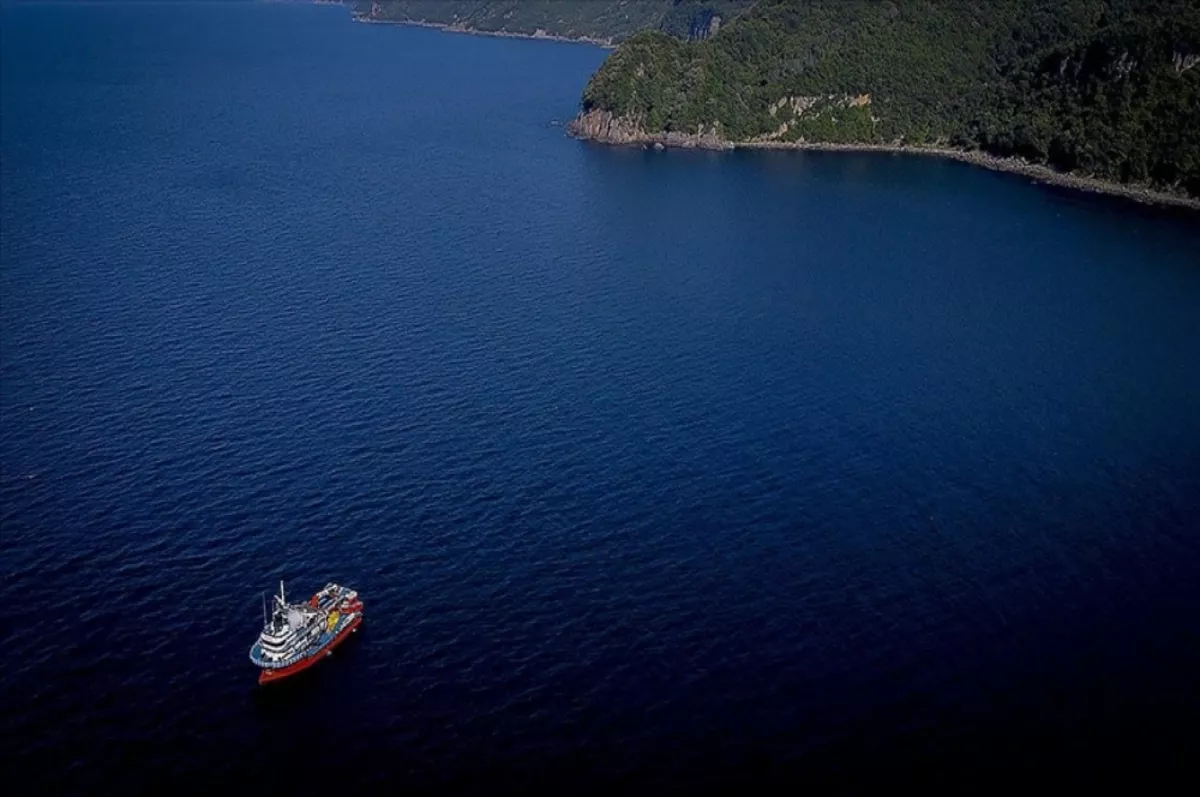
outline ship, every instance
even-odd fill
[[[264,625],[259,637],[250,650],[250,659],[260,670],[259,685],[283,679],[306,670],[330,655],[337,646],[357,630],[363,619],[363,604],[356,591],[333,583],[328,584],[304,603],[288,604],[282,580],[278,595],[273,596],[271,612],[267,611],[265,599],[263,604]]]

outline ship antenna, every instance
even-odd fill
[[[280,602],[286,606],[286,599],[284,589],[284,583],[281,579],[280,586]]]
[[[266,606],[265,599],[265,593],[259,593],[262,600],[262,607],[264,623],[264,629],[268,624],[268,619]]]

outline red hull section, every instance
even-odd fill
[[[259,681],[260,685],[280,680],[304,671],[331,654],[333,650],[351,634],[355,631],[362,621],[361,615],[354,619],[327,645],[314,655],[281,669],[265,669],[260,672]]]

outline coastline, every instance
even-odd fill
[[[918,155],[953,160],[996,171],[1021,175],[1037,182],[1132,200],[1144,204],[1200,211],[1200,198],[1154,189],[1143,185],[1125,184],[1088,176],[1060,172],[1048,166],[1029,162],[1017,157],[1002,157],[975,150],[901,144],[849,144],[814,142],[785,142],[768,140],[728,141],[711,131],[692,134],[675,132],[652,134],[641,129],[636,122],[612,116],[609,112],[593,110],[579,115],[567,125],[568,136],[607,145],[710,150],[715,151],[750,150],[769,150],[835,152],[867,152]]]
[[[1047,166],[1026,161],[1018,157],[1000,157],[978,150],[964,150],[926,146],[810,143],[796,144],[783,144],[775,142],[734,142],[729,149],[781,150],[847,152],[870,152],[918,155],[953,160],[994,171],[1020,175],[1040,183],[1128,199],[1144,204],[1180,208],[1200,212],[1200,198],[1166,192],[1143,186],[1119,183],[1092,177],[1061,172]]]
[[[359,14],[352,14],[353,21],[366,24],[397,25],[429,28],[451,33],[471,35],[561,42],[592,45],[606,49],[615,49],[616,45],[609,39],[596,39],[589,37],[568,37],[543,32],[525,33],[506,31],[490,31],[446,23],[439,23],[422,20],[405,20],[381,19]]]
[[[1128,184],[1082,175],[1063,172],[1042,164],[1033,163],[1016,156],[1002,157],[982,151],[933,146],[899,144],[837,143],[765,140],[731,141],[719,137],[714,131],[689,134],[675,132],[651,134],[641,129],[634,121],[615,117],[610,112],[593,111],[580,114],[566,126],[569,135],[577,139],[615,146],[636,146],[662,148],[703,149],[715,151],[746,150],[778,150],[832,152],[866,152],[915,155],[948,159],[995,171],[1020,175],[1036,182],[1131,200],[1144,204],[1200,211],[1200,197],[1160,190],[1144,185]],[[460,34],[586,44],[610,50],[618,47],[609,39],[560,36],[539,30],[532,33],[484,30],[455,24],[406,19],[379,19],[366,14],[351,13],[353,21],[368,24],[413,26]]]

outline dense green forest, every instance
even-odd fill
[[[689,43],[653,30],[639,33],[620,46],[585,87],[583,111],[608,111],[651,133],[711,131],[729,141],[757,140],[928,145],[979,149],[1117,181],[1147,183],[1200,195],[1200,0],[762,0],[705,40]]]
[[[355,11],[362,17],[377,21],[408,21],[460,27],[469,30],[531,35],[540,30],[548,35],[613,43],[622,41],[639,31],[656,30],[684,40],[702,40],[719,30],[720,25],[753,5],[753,0],[374,0],[354,2]]]

